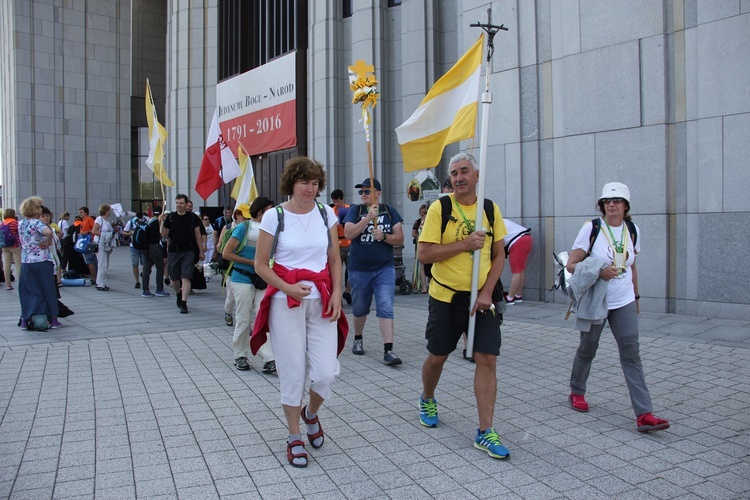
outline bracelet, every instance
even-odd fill
[[[640,295],[635,295],[635,300],[639,300],[641,298]]]

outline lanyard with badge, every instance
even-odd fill
[[[475,228],[475,224],[467,219],[463,211],[454,196],[453,200],[456,207],[459,213],[467,227],[469,234],[473,233]],[[469,251],[469,252],[473,260],[474,255],[474,251]]]
[[[627,226],[623,221],[621,235],[619,243],[615,238],[611,228],[605,218],[603,219],[609,233],[609,238],[605,232],[605,237],[607,240],[610,247],[613,251],[614,257],[614,261],[613,263],[614,267],[618,269],[619,273],[615,278],[622,278],[623,272],[625,268],[626,256],[626,251],[624,243],[628,231]]]

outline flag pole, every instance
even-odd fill
[[[366,150],[368,162],[370,185],[371,192],[373,205],[377,204],[378,202],[377,196],[375,192],[374,183],[374,172],[372,156],[371,145],[370,133],[369,126],[369,114],[366,108],[363,106],[363,114],[364,126],[366,141]]]
[[[160,175],[157,175],[160,184],[162,196],[162,210],[164,210],[166,201],[165,196],[164,186]],[[155,109],[155,105],[152,92],[150,90],[150,85],[148,77],[146,80],[146,84],[152,109]],[[165,171],[164,167],[161,168]],[[156,125],[153,127],[156,129]],[[159,131],[155,131],[156,134]]]
[[[378,203],[377,197],[374,186],[374,171],[372,155],[370,131],[369,127],[370,117],[367,107],[373,108],[376,104],[379,93],[377,89],[378,82],[374,75],[374,65],[367,65],[364,60],[357,60],[353,66],[348,66],[350,74],[350,88],[354,93],[352,104],[361,104],[362,114],[362,120],[365,133],[368,165],[369,182],[373,205]]]
[[[485,81],[485,89],[481,96],[482,108],[482,113],[479,168],[475,222],[475,231],[483,231],[484,213],[484,194],[487,159],[489,124],[489,111],[492,100],[492,95],[490,91],[490,64],[494,49],[493,39],[499,30],[508,31],[503,25],[498,26],[491,24],[491,8],[487,8],[488,20],[487,24],[474,23],[469,26],[482,28],[488,35],[488,51],[486,60]],[[473,307],[477,299],[481,249],[472,252],[473,262],[470,302],[469,308]],[[476,314],[469,316],[469,324],[467,330],[467,342],[466,357],[472,357],[476,319]]]

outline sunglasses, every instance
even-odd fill
[[[371,194],[371,190],[368,189],[364,190],[360,189],[358,192],[359,195],[367,195]]]
[[[622,198],[605,198],[603,199],[602,200],[603,204],[615,203],[616,204],[626,201]]]

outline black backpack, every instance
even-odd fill
[[[441,235],[444,233],[448,223],[452,219],[458,221],[451,216],[452,210],[451,196],[443,196],[439,198],[441,205]],[[484,198],[484,211],[489,223],[489,229],[484,230],[491,238],[491,259],[493,258],[494,234],[492,230],[494,226],[494,204],[490,199]],[[504,290],[501,278],[499,278],[492,293],[492,300],[496,303],[504,303]],[[450,288],[440,284],[446,288]]]
[[[149,247],[148,223],[134,218],[131,222],[133,232],[131,238],[134,250],[147,250]]]

